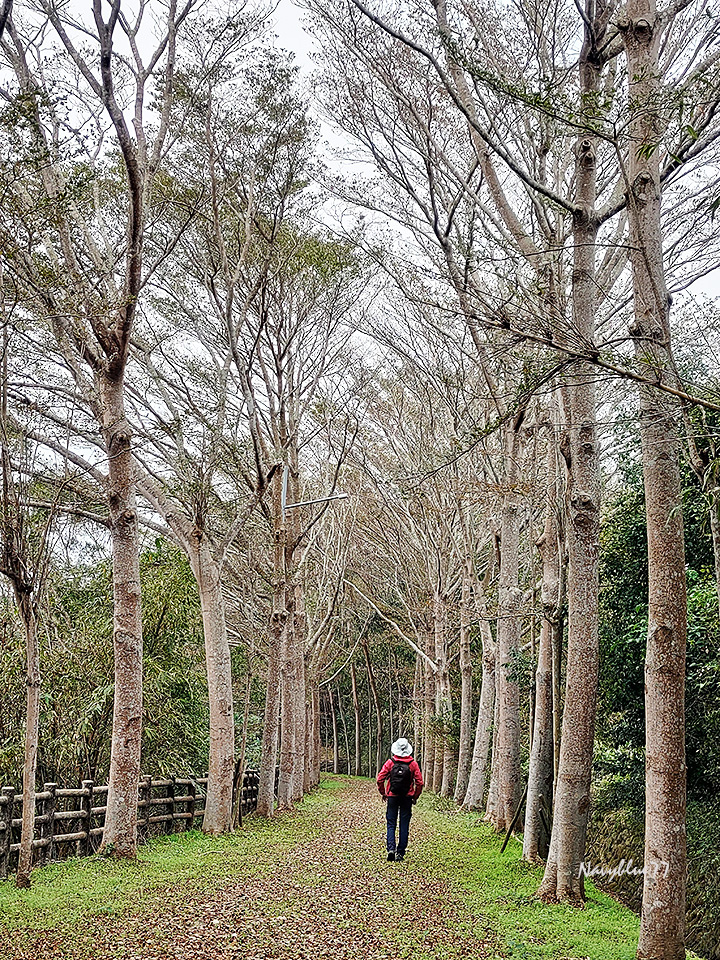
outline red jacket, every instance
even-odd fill
[[[384,798],[393,795],[389,788],[389,777],[394,763],[399,762],[408,763],[413,776],[413,780],[407,795],[408,798],[415,799],[419,798],[424,785],[422,774],[418,763],[411,757],[402,757],[394,756],[386,762],[377,776],[377,784],[379,791]]]

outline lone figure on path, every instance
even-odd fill
[[[391,747],[391,759],[387,760],[377,776],[377,785],[383,800],[387,802],[386,816],[387,824],[387,861],[403,861],[407,846],[412,808],[422,791],[424,783],[420,767],[412,757],[413,748],[406,738],[399,738]],[[396,836],[398,813],[400,822],[399,831],[399,842],[396,843]]]

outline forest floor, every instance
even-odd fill
[[[319,789],[293,811],[268,822],[252,816],[235,835],[213,839],[196,832],[158,839],[142,847],[136,865],[91,858],[50,865],[36,872],[30,891],[18,891],[12,883],[0,883],[0,956],[5,960],[41,960],[45,958],[155,960],[351,960],[355,958],[433,960],[520,958],[553,958],[557,960],[633,960],[639,922],[634,915],[590,885],[585,909],[545,906],[533,898],[541,873],[518,860],[519,848],[515,842],[500,856],[500,842],[478,815],[458,813],[453,805],[425,795],[414,809],[409,850],[404,863],[388,863],[384,851],[384,809],[371,780],[327,776]]]

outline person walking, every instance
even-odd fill
[[[377,777],[377,785],[382,798],[387,804],[386,812],[387,830],[387,861],[403,861],[407,847],[412,808],[421,794],[424,784],[420,766],[414,759],[412,745],[404,738],[400,738],[391,746],[391,758],[384,764]],[[398,818],[399,816],[399,837],[396,842]]]

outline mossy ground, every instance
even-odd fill
[[[513,844],[500,856],[498,839],[476,814],[459,814],[452,806],[425,795],[415,809],[408,856],[404,864],[387,863],[384,854],[383,808],[370,782],[351,778],[325,778],[320,788],[293,811],[269,822],[251,816],[240,833],[215,839],[193,832],[160,839],[142,847],[135,865],[92,858],[52,865],[35,872],[30,891],[18,891],[12,883],[0,883],[0,946],[5,960],[52,957],[139,960],[241,958],[251,960],[322,958],[412,958],[416,960],[543,958],[566,960],[633,960],[638,936],[638,918],[590,884],[585,910],[543,905],[532,897],[539,883],[540,871],[521,863]]]

